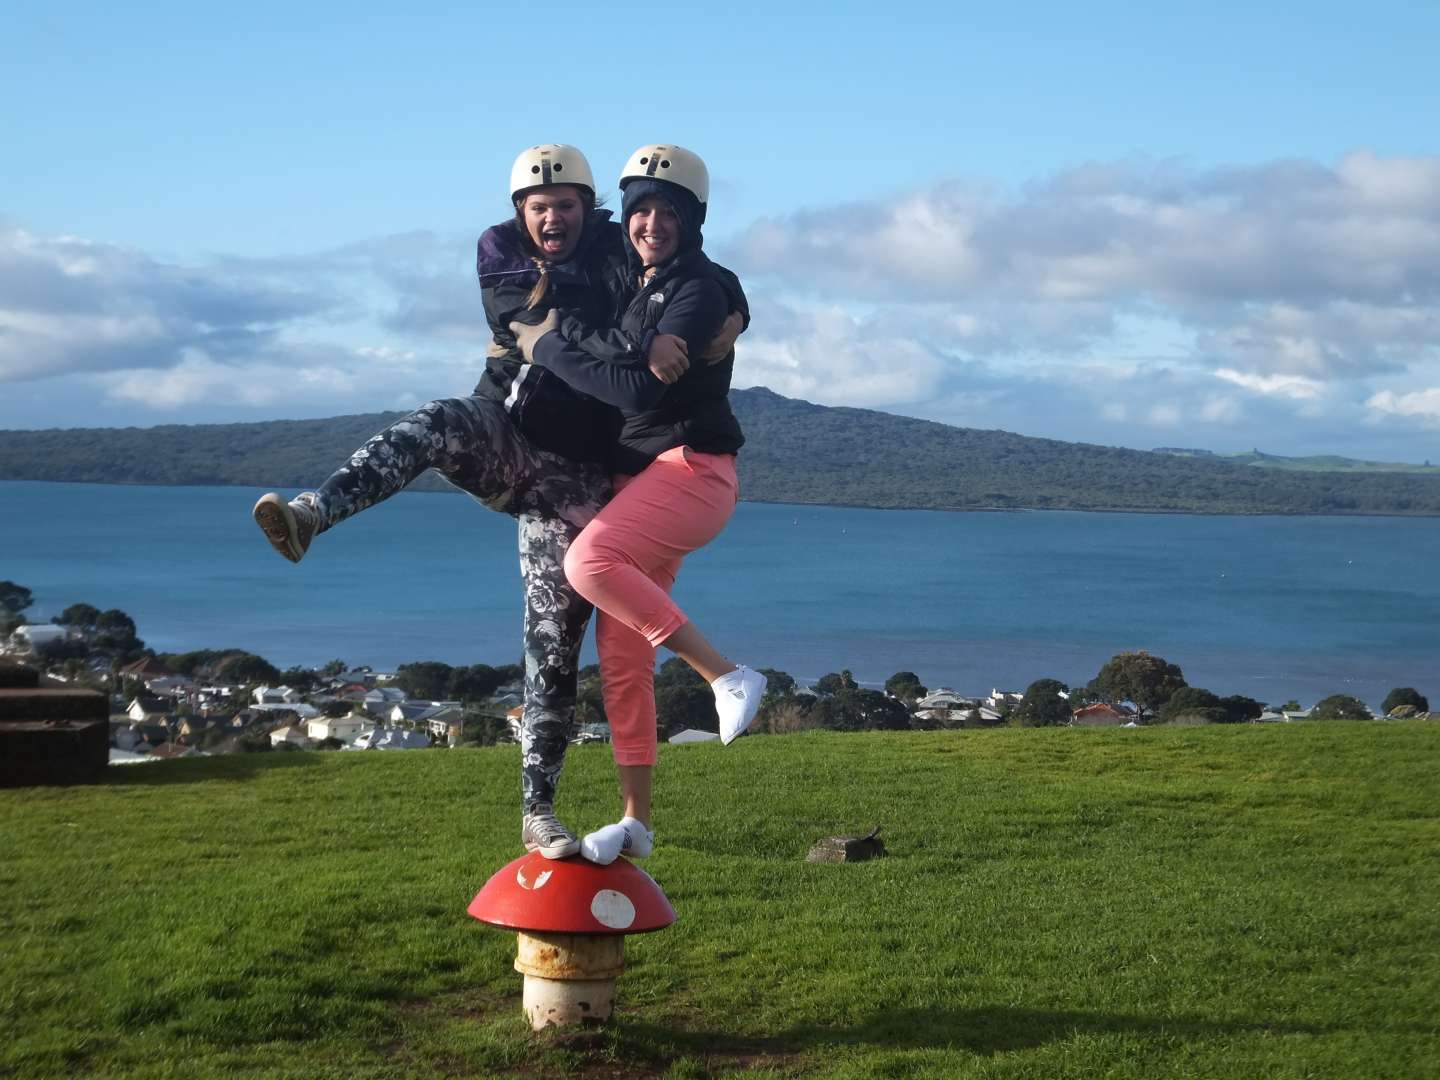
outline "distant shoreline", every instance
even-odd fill
[[[823,502],[805,503],[782,500],[745,498],[742,493],[741,502],[771,506],[935,513],[940,514],[1023,514],[1036,513],[1258,518],[1309,518],[1330,519],[1373,518],[1430,520],[1440,519],[1440,510],[1404,513],[1369,510],[1348,512],[1208,510],[1113,507],[983,506],[976,507],[962,506],[941,507],[914,505],[895,505],[879,506],[867,503]],[[0,477],[0,483],[33,484],[88,485],[104,487],[136,487],[194,489],[232,488],[270,490],[276,485],[234,482],[218,482],[199,484],[129,481],[14,479]],[[443,482],[430,485],[423,476],[418,483],[403,490],[400,494],[467,495]]]

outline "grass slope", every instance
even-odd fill
[[[735,1072],[774,1077],[1415,1077],[1440,1075],[1440,813],[1433,795],[1440,725],[1412,723],[1132,730],[1006,730],[894,735],[811,734],[661,750],[657,853],[645,862],[681,914],[674,928],[630,940],[617,1022],[607,1031],[560,1038],[531,1036],[520,1015],[512,936],[468,920],[463,908],[489,873],[517,854],[517,748],[384,754],[294,754],[184,761],[116,769],[102,787],[0,791],[0,1075],[175,1077],[706,1077]],[[607,748],[576,749],[562,788],[562,811],[579,826],[606,821],[615,796]],[[802,855],[815,839],[880,823],[892,856],[862,865],[807,865]]]
[[[1214,455],[1189,456],[1074,443],[957,427],[870,410],[819,406],[754,388],[732,392],[731,401],[748,438],[739,460],[742,494],[750,501],[894,508],[965,509],[1014,508],[1290,514],[1440,514],[1440,469],[1427,476],[1407,473],[1292,472],[1248,467]],[[113,483],[251,485],[293,490],[317,485],[363,441],[399,414],[373,414],[317,420],[225,425],[174,425],[151,428],[0,431],[0,479]],[[426,476],[415,487],[430,490],[447,488],[437,477]]]
[[[1179,448],[1157,448],[1155,452],[1185,457],[1200,457],[1261,468],[1313,472],[1361,472],[1365,473],[1384,472],[1427,475],[1440,475],[1440,467],[1427,463],[1421,464],[1376,462],[1333,455],[1317,455],[1292,457],[1270,454],[1256,450],[1226,454],[1215,454],[1209,451]]]

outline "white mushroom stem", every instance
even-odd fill
[[[624,939],[622,935],[568,934],[528,932],[518,932],[518,950],[514,968],[524,975],[523,1008],[534,1030],[539,1031],[551,1025],[564,1027],[608,1021],[613,1013],[616,977],[624,970]]]

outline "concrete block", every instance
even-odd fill
[[[0,725],[8,723],[59,720],[81,721],[96,720],[108,720],[109,704],[106,696],[96,691],[81,689],[23,688],[0,688]]]
[[[102,778],[108,765],[109,749],[109,722],[92,720],[76,722],[61,721],[19,721],[0,724],[0,787],[14,787],[44,784],[69,784],[95,782]]]

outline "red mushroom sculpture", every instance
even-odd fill
[[[468,906],[468,913],[483,923],[519,931],[516,970],[524,975],[523,1008],[533,1028],[607,1022],[613,1011],[616,979],[624,969],[624,935],[662,929],[675,921],[677,915],[657,883],[642,870],[622,858],[604,867],[577,856],[553,861],[533,852],[508,864],[491,877]]]

